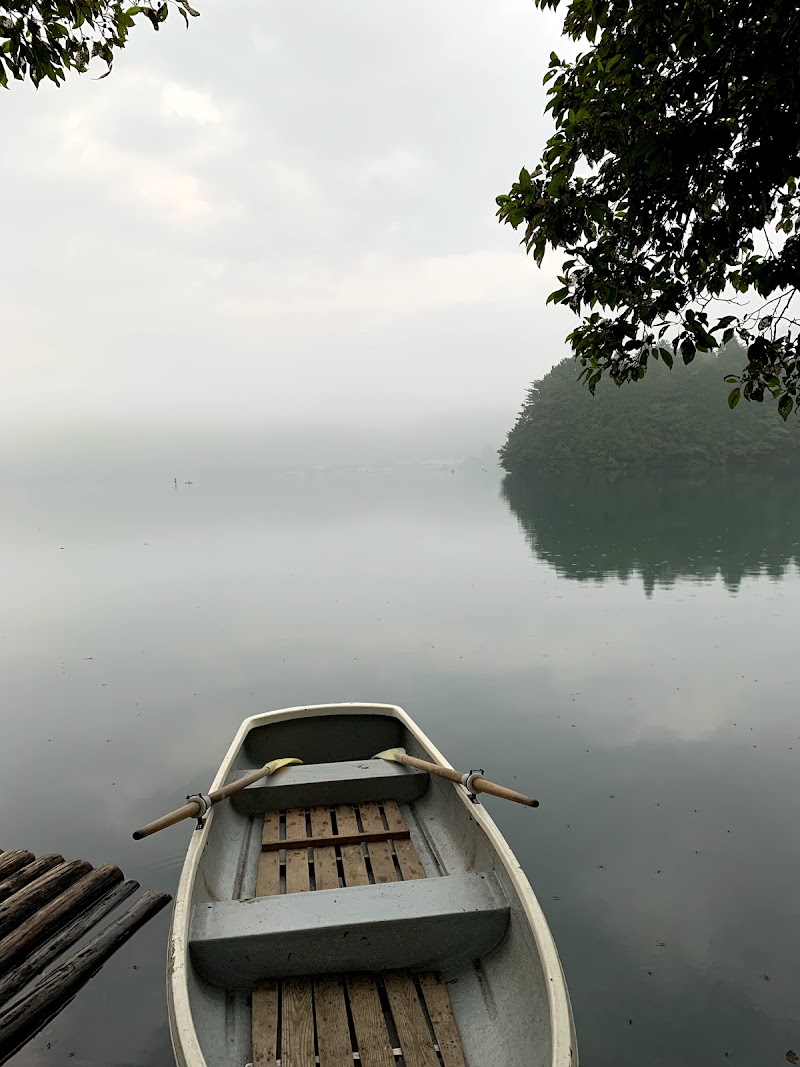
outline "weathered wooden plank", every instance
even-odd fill
[[[381,840],[377,835],[392,834],[384,829],[379,807],[376,803],[368,802],[359,805],[362,823],[365,832],[372,838],[367,847],[375,883],[384,883],[396,881],[398,877],[390,847],[385,840]]]
[[[113,865],[105,864],[88,873],[8,934],[0,942],[0,974],[5,974],[19,959],[23,958],[45,939],[78,912],[84,909],[112,886],[123,880],[122,872]]]
[[[46,872],[33,882],[23,887],[0,904],[0,937],[1,937],[92,869],[91,863],[84,860],[73,860]]]
[[[445,1067],[465,1067],[465,1058],[448,991],[442,975],[433,971],[418,976],[426,1005]]]
[[[43,855],[0,882],[0,901],[4,901],[15,893],[21,888],[33,882],[43,874],[64,862],[64,856],[52,853]]]
[[[278,1028],[278,982],[273,980],[259,982],[252,990],[252,1017],[251,1024],[253,1055],[252,1061],[253,1067],[276,1067],[278,1056],[277,1040]]]
[[[259,861],[256,890],[256,896],[265,896],[278,895],[280,891],[280,858],[278,852],[268,853],[262,852]],[[262,845],[279,841],[280,825],[280,813],[276,811],[268,811],[264,817],[262,833]]]
[[[353,1067],[353,1052],[347,1016],[344,990],[340,978],[325,978],[314,980],[314,1002],[319,1063],[320,1067]]]
[[[407,838],[411,835],[408,830],[394,831],[382,829],[374,832],[358,832],[351,834],[332,834],[299,838],[296,843],[297,847],[317,847],[360,844],[369,844],[373,842],[385,842],[393,840],[397,837]],[[262,852],[279,851],[286,847],[286,841],[275,841],[267,843],[262,843]]]
[[[33,986],[28,993],[0,1014],[0,1062],[4,1062],[23,1043],[31,1038],[65,1006],[85,983],[101,968],[105,961],[145,923],[171,901],[171,895],[149,891],[119,918],[98,934],[73,956]]]
[[[294,978],[284,980],[282,984],[282,1036],[281,1063],[282,1067],[315,1067],[314,1028],[312,985],[310,979]]]
[[[354,844],[341,846],[341,854],[345,885],[348,886],[369,884],[369,880],[361,844]],[[340,834],[359,834],[354,809],[351,805],[336,806],[337,829]]]
[[[32,853],[24,850],[11,850],[0,855],[0,879],[4,880],[6,878],[23,867],[33,862],[35,858]]]
[[[18,992],[43,972],[51,963],[92,929],[103,917],[111,912],[124,900],[139,888],[139,883],[134,880],[128,880],[114,887],[94,904],[80,914],[11,970],[0,982],[0,1004],[6,1003],[10,997]]]
[[[361,1067],[395,1067],[395,1060],[375,980],[369,975],[357,975],[347,978],[348,998],[356,1035]]]
[[[315,847],[313,851],[315,884],[316,890],[333,889],[339,888],[339,879],[334,846]],[[315,839],[331,838],[332,834],[332,825],[330,812],[327,807],[313,807],[311,811],[312,834]]]
[[[307,839],[307,822],[305,809],[301,808],[288,809],[285,814],[286,822],[286,842],[299,842]]]
[[[308,860],[308,844],[303,844],[297,848],[288,848],[291,841],[307,842],[305,809],[289,809],[286,813],[286,893],[307,892],[310,888],[310,884]]]
[[[394,849],[404,880],[411,880],[425,878],[426,873],[414,843],[410,839],[404,840],[399,837],[395,839]],[[393,800],[388,800],[383,803],[384,811],[389,828],[396,832],[403,830],[409,831],[397,802]]]
[[[439,1067],[430,1030],[411,975],[406,972],[386,973],[383,978],[406,1067]]]

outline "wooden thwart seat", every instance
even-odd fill
[[[269,810],[286,810],[291,808],[325,805],[351,804],[388,799],[411,802],[424,794],[429,784],[429,776],[427,772],[381,759],[368,759],[357,761],[296,765],[284,768],[278,774],[262,779],[231,796],[232,806],[245,815],[260,815]]]
[[[461,966],[490,952],[504,938],[509,922],[509,907],[495,874],[487,872],[479,874],[457,874],[439,878],[342,887],[325,891],[289,893],[270,897],[199,903],[193,907],[189,931],[189,950],[195,971],[213,985],[229,988],[248,987],[261,979],[325,973],[334,974],[380,971],[388,967],[418,971]],[[293,869],[288,856],[287,884],[307,878],[308,865]]]
[[[439,973],[414,974],[396,971],[375,975],[286,979],[259,983],[252,992],[253,1067],[315,1067],[318,1058],[319,1067],[426,1067],[465,1067],[465,1060],[446,985]]]

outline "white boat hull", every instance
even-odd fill
[[[464,788],[431,776],[427,793],[413,805],[418,832],[437,874],[490,872],[509,904],[510,919],[504,939],[481,959],[444,969],[468,1067],[578,1067],[577,1045],[567,986],[553,938],[527,877],[484,806],[471,802]],[[254,877],[242,842],[248,832],[248,820],[227,801],[210,812],[203,827],[192,834],[177,891],[169,940],[167,989],[169,1020],[175,1058],[180,1067],[245,1067],[251,1058],[248,991],[228,992],[208,983],[196,970],[190,946],[193,910],[207,902],[253,896]],[[346,750],[346,725],[349,718],[362,736],[362,747],[386,731],[398,735],[412,754],[450,767],[445,758],[403,710],[393,705],[352,703],[291,708],[253,716],[242,723],[212,784],[214,790],[273,757],[303,756],[303,752],[271,751],[270,737],[281,738],[302,730],[314,749],[317,734],[324,736],[326,720],[331,723],[330,740]],[[350,758],[366,759],[365,750]],[[308,721],[316,720],[313,736]]]

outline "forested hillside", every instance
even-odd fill
[[[608,380],[600,381],[594,397],[577,379],[579,368],[573,358],[566,358],[531,386],[517,421],[500,452],[501,463],[507,472],[520,474],[669,469],[746,469],[759,466],[784,467],[800,461],[800,426],[794,416],[785,423],[777,418],[770,402],[741,404],[732,411],[725,400],[731,388],[722,379],[740,369],[745,358],[742,348],[734,343],[717,352],[699,356],[688,366],[676,365],[673,371],[657,360],[642,381],[618,387]]]

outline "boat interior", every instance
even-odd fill
[[[194,1026],[208,1067],[353,1067],[533,1067],[550,1063],[548,990],[535,939],[507,867],[462,790],[425,772],[373,757],[384,749],[401,746],[422,759],[432,759],[419,737],[391,715],[331,715],[289,719],[252,727],[231,763],[228,782],[276,758],[295,755],[304,761],[242,790],[216,809],[193,884],[187,973]]]

